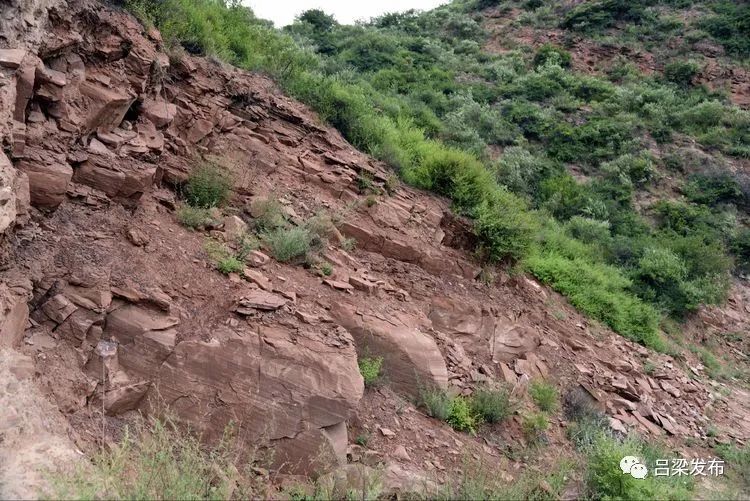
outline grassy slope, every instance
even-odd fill
[[[248,9],[214,0],[142,0],[130,6],[137,14],[156,23],[167,41],[178,42],[191,51],[216,55],[238,66],[271,74],[289,93],[313,107],[321,117],[339,129],[356,146],[391,164],[408,183],[451,197],[457,210],[474,218],[483,258],[496,261],[520,261],[530,272],[568,296],[578,308],[626,336],[658,350],[666,349],[657,327],[662,314],[680,316],[702,303],[722,301],[732,266],[731,248],[740,259],[748,254],[750,238],[739,222],[745,217],[750,186],[724,172],[722,164],[750,156],[750,115],[729,105],[723,96],[659,77],[645,78],[624,65],[607,79],[580,75],[568,70],[565,50],[547,47],[535,54],[518,51],[496,57],[479,50],[484,40],[475,2],[457,2],[430,12],[387,15],[363,26],[341,26],[321,12],[309,13],[283,33],[256,19]],[[666,172],[685,180],[683,200],[664,200],[648,208],[648,219],[634,208],[633,198]],[[711,154],[708,166],[699,163],[683,145],[694,142]],[[586,174],[586,181],[576,180],[567,172],[572,167]],[[605,1],[602,16],[620,3]]]

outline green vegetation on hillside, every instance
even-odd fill
[[[657,328],[661,314],[679,317],[705,303],[723,301],[735,260],[747,267],[747,235],[741,224],[750,201],[750,182],[724,168],[725,161],[750,158],[750,113],[729,105],[723,96],[692,85],[690,65],[671,68],[667,76],[647,77],[624,65],[606,78],[578,74],[569,69],[570,57],[563,48],[548,46],[493,56],[480,50],[486,38],[477,9],[506,3],[459,1],[429,12],[390,13],[363,25],[343,26],[321,11],[311,10],[280,32],[236,2],[217,0],[132,0],[131,9],[144,20],[157,24],[168,43],[180,43],[188,52],[214,55],[240,67],[267,72],[289,93],[314,108],[322,119],[339,129],[353,145],[390,164],[409,183],[452,198],[455,210],[474,219],[480,243],[479,255],[491,261],[520,261],[531,273],[569,297],[575,306],[626,336],[658,350],[665,348]],[[562,19],[571,30],[595,31],[646,17],[655,2],[602,1],[581,3]],[[635,202],[639,195],[659,196],[648,188],[667,173],[684,177],[683,194],[644,205]],[[714,37],[737,38],[732,30],[740,24],[729,23],[730,29],[716,29]],[[709,154],[707,162],[696,162],[690,142]],[[716,9],[716,16],[745,16],[743,9]],[[543,10],[549,2],[537,2]]]

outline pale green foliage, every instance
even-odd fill
[[[171,419],[137,419],[135,425],[126,429],[124,437],[117,443],[96,453],[89,464],[77,466],[71,465],[67,472],[52,479],[53,490],[46,495],[59,499],[218,499],[253,497],[259,495],[261,486],[255,484],[254,475],[244,475],[244,465],[250,464],[255,458],[249,457],[247,451],[236,446],[232,428],[228,428],[221,442],[214,448],[206,448],[189,431],[179,429]]]

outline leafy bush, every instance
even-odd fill
[[[624,336],[658,351],[665,349],[664,344],[658,333],[658,314],[654,308],[628,293],[632,283],[614,267],[588,261],[583,257],[565,257],[556,252],[534,253],[524,261],[528,269],[538,278],[567,296],[575,307],[589,315],[602,321]]]
[[[227,275],[231,273],[238,273],[244,269],[244,263],[240,260],[233,256],[226,256],[228,257],[221,258],[216,264],[217,269],[222,273]]]
[[[474,434],[476,426],[479,422],[470,398],[459,396],[454,396],[439,388],[424,388],[420,390],[419,403],[426,409],[429,416],[442,420],[458,431],[466,431]]]
[[[541,182],[559,171],[559,167],[546,158],[533,155],[527,150],[521,147],[512,146],[505,149],[502,156],[493,164],[498,182],[504,185],[513,193],[522,194],[531,199],[537,198]]]
[[[312,238],[308,229],[301,227],[295,227],[291,228],[280,228],[261,234],[262,241],[276,260],[280,262],[288,262],[306,256],[310,248]]]
[[[194,229],[201,229],[213,223],[214,220],[209,209],[198,208],[192,207],[188,205],[184,205],[179,208],[177,212],[177,217],[180,223],[189,228]]]
[[[526,254],[531,246],[532,236],[539,225],[537,219],[527,209],[524,202],[516,196],[504,190],[498,190],[482,202],[476,209],[474,230],[487,251],[490,258],[499,261],[507,258],[518,260]]]
[[[450,426],[459,431],[466,431],[474,433],[477,422],[470,400],[460,396],[456,396],[451,400],[449,414],[445,420]]]
[[[656,457],[664,457],[662,452],[650,449],[641,442],[633,438],[620,441],[605,433],[601,433],[597,436],[592,445],[586,452],[587,471],[586,476],[586,486],[590,496],[596,499],[642,499],[679,500],[692,498],[691,492],[694,486],[693,477],[656,477],[650,474],[644,479],[637,479],[628,474],[624,474],[618,465],[624,456],[631,455],[640,458],[649,469],[654,468]]]
[[[613,26],[618,22],[623,21],[637,23],[642,19],[648,0],[599,0],[578,4],[566,13],[560,25],[563,28],[590,33],[597,33]]]
[[[543,45],[537,50],[533,59],[532,63],[535,68],[550,63],[558,65],[565,68],[570,67],[572,60],[571,54],[567,51],[548,43]]]
[[[747,3],[728,1],[715,2],[714,8],[716,14],[701,20],[699,26],[706,31],[714,38],[722,44],[729,53],[747,59],[750,55],[750,39],[746,36],[750,29],[750,7]]]
[[[383,362],[383,357],[364,357],[359,359],[358,364],[360,372],[364,380],[365,387],[370,387],[377,383],[381,375],[381,370]]]
[[[674,61],[665,65],[664,72],[664,76],[666,80],[683,88],[687,88],[693,85],[693,80],[698,74],[700,69],[697,63],[690,61]]]
[[[723,203],[733,203],[745,205],[750,205],[750,198],[743,192],[742,187],[737,179],[729,173],[723,172],[714,172],[712,173],[695,174],[691,176],[687,185],[684,187],[683,192],[690,201],[697,203],[713,206]]]
[[[545,412],[554,412],[557,408],[559,403],[557,391],[555,387],[544,380],[536,379],[529,384],[529,393],[532,399],[539,409]]]
[[[228,200],[232,185],[231,179],[220,167],[213,163],[209,162],[205,162],[193,170],[184,187],[184,193],[185,199],[190,206],[197,208],[209,208],[221,206]]]
[[[473,394],[471,400],[472,413],[487,423],[497,423],[503,421],[513,414],[515,406],[511,399],[510,393],[506,388],[494,390],[489,388],[478,388]]]
[[[217,270],[224,274],[236,273],[242,271],[244,268],[244,261],[240,259],[225,246],[213,240],[208,240],[205,244],[205,250],[209,257],[214,263]]]
[[[750,271],[750,229],[746,228],[738,232],[738,233],[731,243],[732,252],[737,256],[738,268],[742,271],[746,272]]]

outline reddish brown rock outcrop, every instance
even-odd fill
[[[310,471],[319,452],[323,452],[325,457],[319,460],[343,461],[346,453],[346,422],[362,395],[363,385],[351,343],[345,348],[330,346],[314,332],[297,336],[282,328],[261,328],[255,332],[247,331],[240,333],[226,331],[210,341],[186,341],[179,344],[161,367],[156,378],[156,386],[160,396],[180,418],[184,419],[212,439],[218,439],[231,421],[242,428],[241,435],[251,442],[280,446],[274,460],[277,465],[296,471]]]
[[[418,396],[420,388],[427,386],[447,387],[448,375],[444,359],[433,338],[420,329],[420,321],[407,315],[399,314],[385,316],[361,312],[352,306],[340,304],[332,308],[332,313],[337,322],[348,330],[354,338],[359,352],[364,356],[380,356],[384,359],[383,370],[393,388],[408,395]]]

